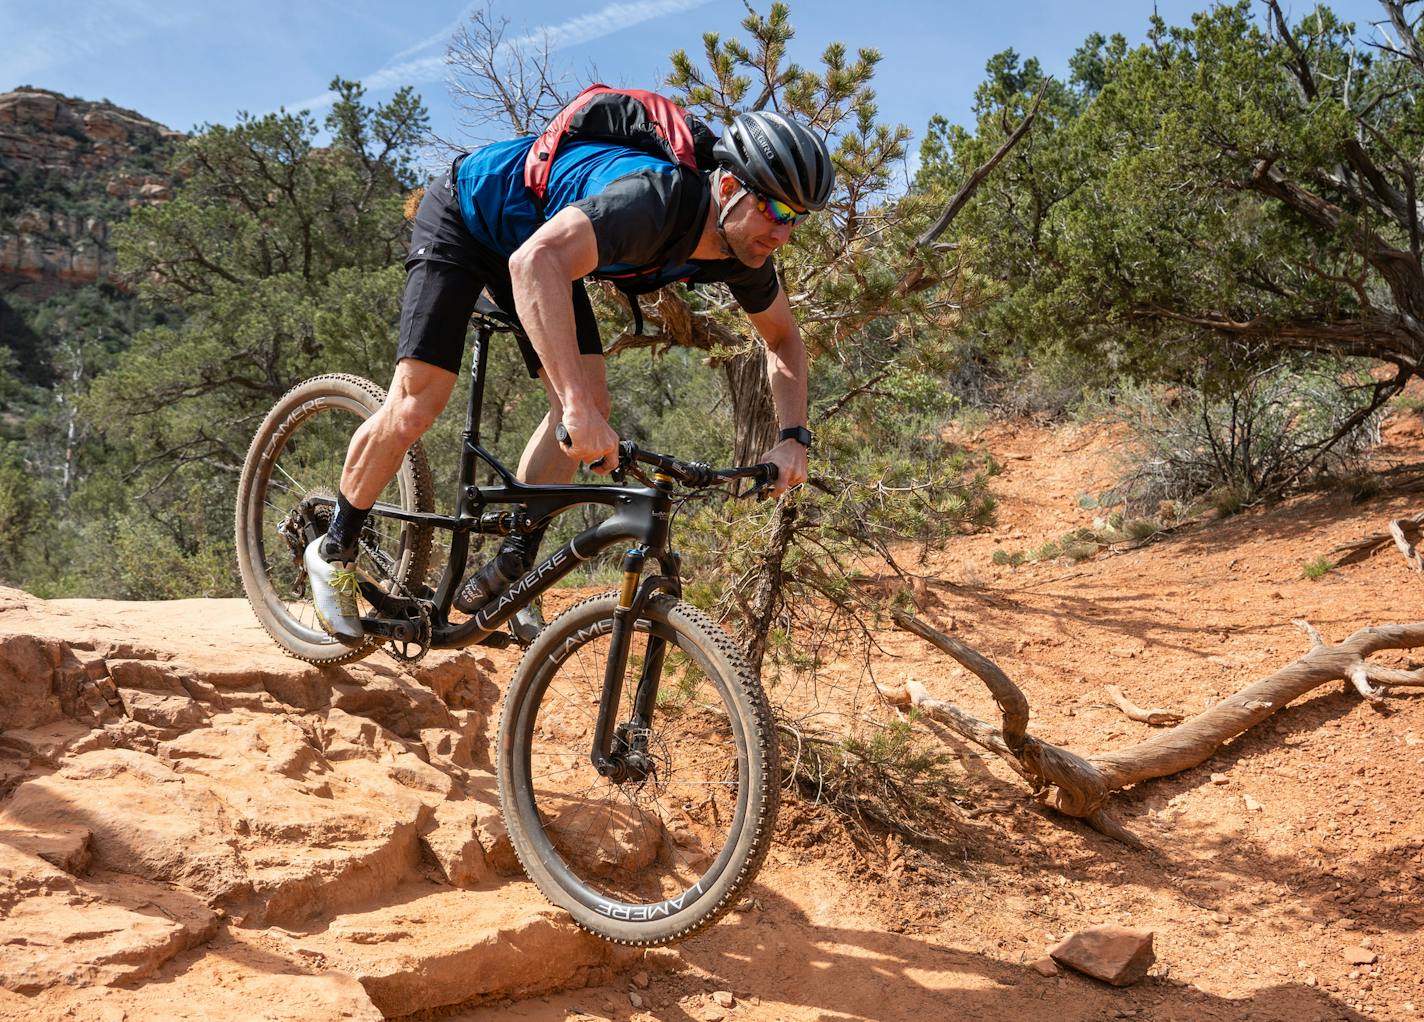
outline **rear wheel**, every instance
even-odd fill
[[[664,649],[651,728],[621,731],[644,766],[619,782],[599,774],[590,758],[618,597],[610,593],[578,604],[549,624],[526,653],[506,695],[498,741],[498,775],[502,812],[512,843],[532,881],[581,926],[609,940],[636,945],[664,944],[687,936],[719,919],[752,881],[769,848],[779,792],[779,765],[772,717],[760,685],[729,638],[701,612],[666,595],[650,600],[635,628],[616,724],[632,720],[634,694],[646,663]]]
[[[351,436],[357,427],[379,409],[386,395],[379,387],[359,377],[334,374],[313,378],[290,390],[269,412],[253,438],[243,467],[236,504],[236,543],[239,567],[247,597],[264,628],[290,654],[316,664],[338,664],[359,659],[375,649],[373,641],[353,648],[333,640],[319,625],[311,600],[302,554],[309,539],[326,532]],[[363,579],[362,613],[370,613],[369,598],[379,599],[382,591],[416,590],[424,582],[432,536],[431,529],[372,515],[363,531],[356,569]],[[395,478],[377,499],[413,511],[433,511],[432,483],[423,450],[418,442],[407,452]]]

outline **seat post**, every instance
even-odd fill
[[[479,441],[480,422],[489,343],[492,333],[492,325],[486,320],[481,319],[477,328],[471,362],[471,382],[465,429],[465,436],[469,442],[477,445]]]
[[[471,361],[469,394],[466,421],[461,444],[457,505],[457,516],[468,514],[473,503],[472,492],[476,482],[480,424],[489,342],[493,332],[493,324],[487,319],[481,317],[476,320],[477,327]]]

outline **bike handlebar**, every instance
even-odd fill
[[[720,482],[746,478],[754,480],[755,485],[748,495],[760,492],[776,481],[778,474],[777,466],[770,463],[715,469],[702,462],[688,462],[665,455],[640,449],[634,442],[625,440],[619,443],[619,463],[613,474],[620,477],[633,463],[642,463],[668,475],[689,487],[705,487]],[[572,447],[572,440],[565,426],[561,423],[556,426],[556,439],[563,447]],[[605,459],[599,459],[590,467],[599,467]]]

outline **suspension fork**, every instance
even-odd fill
[[[598,772],[616,782],[643,779],[650,765],[646,758],[646,749],[634,749],[630,743],[632,733],[651,727],[666,649],[666,640],[650,631],[642,669],[635,691],[632,719],[622,722],[617,721],[629,655],[637,621],[649,599],[660,590],[680,595],[679,558],[671,553],[658,556],[664,572],[639,581],[647,556],[646,547],[629,550],[623,562],[623,582],[614,618],[591,759]],[[642,760],[630,759],[629,753],[638,753]]]
[[[635,692],[634,718],[639,727],[647,728],[651,727],[666,650],[667,640],[650,631],[643,669]],[[634,600],[639,613],[656,591],[665,591],[676,597],[681,598],[680,557],[676,552],[669,552],[659,558],[662,574],[645,580]]]

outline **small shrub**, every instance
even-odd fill
[[[1190,387],[1126,389],[1114,407],[1117,415],[1133,430],[1137,441],[1127,463],[1128,477],[1121,490],[1131,506],[1156,508],[1166,501],[1192,502],[1203,498],[1223,516],[1234,514],[1260,500],[1331,475],[1346,476],[1361,469],[1365,452],[1379,440],[1380,411],[1342,432],[1346,420],[1358,411],[1371,389],[1367,366],[1356,359],[1303,365],[1281,364],[1258,370],[1234,365],[1202,372]]]
[[[1135,541],[1144,540],[1151,537],[1162,529],[1159,523],[1146,519],[1134,519],[1126,523],[1124,531],[1129,538]]]
[[[1028,559],[1034,561],[1045,561],[1054,559],[1061,555],[1061,548],[1058,542],[1050,541],[1028,553]]]
[[[812,727],[806,721],[781,719],[779,724],[783,769],[803,797],[854,818],[868,819],[905,836],[920,836],[944,822],[947,807],[943,801],[957,789],[951,757],[925,742],[914,726],[919,714],[912,710],[906,719],[861,722],[849,733],[838,733]]]
[[[1096,555],[1102,548],[1096,543],[1081,541],[1072,541],[1060,546],[1060,556],[1074,563],[1089,559]]]
[[[1328,573],[1334,566],[1330,560],[1322,555],[1309,562],[1304,566],[1303,573],[1304,577],[1314,580],[1322,577]]]
[[[1249,486],[1239,482],[1220,486],[1210,491],[1205,498],[1210,506],[1223,518],[1232,516],[1242,511],[1252,503],[1252,494]]]

